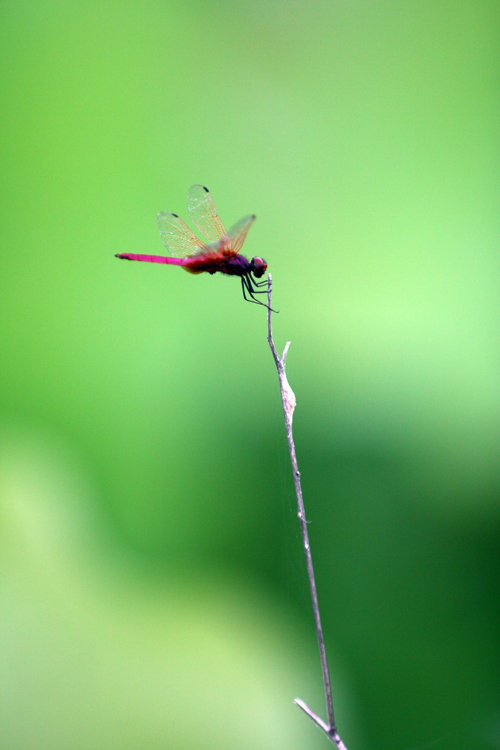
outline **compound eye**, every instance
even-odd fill
[[[261,278],[267,269],[267,264],[263,258],[253,257],[251,263],[251,268],[253,275],[257,278]]]

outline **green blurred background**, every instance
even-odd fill
[[[327,747],[323,734],[292,703],[297,695],[325,717],[321,678],[274,363],[266,342],[265,310],[243,302],[236,279],[189,275],[176,268],[117,262],[115,252],[162,253],[154,216],[161,209],[187,217],[186,194],[191,183],[207,184],[227,226],[252,211],[258,214],[243,251],[266,257],[274,282],[274,334],[280,350],[289,339],[288,377],[297,397],[295,432],[339,728],[349,750],[500,747],[499,629],[500,432],[499,5],[488,0],[263,2],[20,0],[1,3],[2,146],[0,487],[1,665],[0,747],[10,750],[126,750]]]

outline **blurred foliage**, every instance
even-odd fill
[[[325,747],[325,738],[291,702],[296,694],[321,713],[322,688],[274,364],[267,346],[264,310],[244,303],[235,279],[187,275],[182,269],[116,262],[115,252],[162,253],[154,215],[168,209],[187,219],[186,190],[198,181],[210,187],[223,220],[230,225],[249,212],[258,214],[243,251],[265,256],[274,279],[274,334],[278,348],[291,339],[287,375],[297,397],[295,435],[340,731],[350,750],[460,747],[491,748],[500,746],[498,577],[500,512],[499,159],[499,4],[484,0],[421,2],[239,2],[6,0],[1,6],[2,281],[0,358],[1,695],[0,745],[10,750],[240,748]]]

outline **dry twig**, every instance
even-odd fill
[[[328,717],[328,725],[319,717],[300,699],[296,697],[295,702],[325,733],[332,742],[337,746],[338,750],[347,750],[338,733],[335,725],[330,682],[316,590],[313,568],[300,480],[300,473],[298,469],[292,431],[292,422],[296,401],[294,394],[288,383],[285,372],[285,360],[291,342],[287,343],[280,359],[272,338],[271,316],[272,312],[271,305],[272,279],[269,273],[268,278],[268,340],[277,368],[283,405],[286,429],[298,505],[298,515],[300,523],[307,566],[315,622],[322,669]]]

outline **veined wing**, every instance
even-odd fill
[[[175,214],[167,212],[160,212],[157,216],[157,225],[163,242],[166,247],[173,257],[182,257],[196,252],[201,249],[205,249],[205,244],[197,238],[185,223]]]
[[[187,199],[189,214],[192,222],[202,234],[208,242],[217,242],[224,237],[227,233],[225,228],[219,217],[214,205],[210,191],[205,187],[201,185],[194,185],[189,189]]]
[[[228,235],[231,242],[231,249],[238,254],[245,240],[247,234],[252,224],[255,219],[255,215],[250,215],[243,218],[238,222],[229,230]]]

